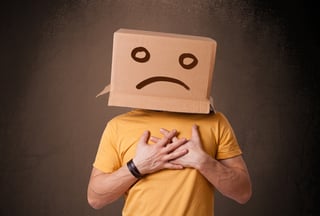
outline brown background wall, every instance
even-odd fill
[[[316,156],[319,152],[319,102],[316,92],[319,80],[319,43],[316,39],[316,9],[311,5],[296,1],[286,4],[275,1],[171,0],[139,0],[73,1],[69,0],[43,1],[32,0],[1,5],[1,15],[0,132],[0,184],[1,190],[0,215],[61,216],[120,215],[122,200],[99,211],[91,210],[86,201],[86,189],[92,164],[101,134],[107,121],[112,117],[127,110],[106,106],[107,95],[96,99],[95,95],[110,81],[112,33],[119,28],[131,28],[208,36],[217,40],[218,48],[212,93],[215,99],[216,107],[228,117],[237,135],[252,177],[254,194],[250,202],[242,207],[216,193],[216,215],[260,215],[316,215],[319,197],[316,193],[319,186],[315,176],[318,171]]]

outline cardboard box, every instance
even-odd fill
[[[215,60],[216,46],[215,40],[205,37],[166,33],[126,29],[120,29],[114,33],[112,62],[111,81],[111,85],[106,87],[99,95],[103,94],[110,91],[108,105],[176,112],[195,113],[209,113],[210,109],[210,96],[212,79]]]

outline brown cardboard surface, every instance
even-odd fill
[[[120,29],[114,33],[112,64],[110,93],[108,105],[168,111],[176,112],[199,113],[208,113],[210,109],[210,95],[216,49],[216,42],[212,38],[205,37],[167,33],[135,30],[127,29]],[[108,92],[109,88],[102,92],[102,94]]]

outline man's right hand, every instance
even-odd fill
[[[177,130],[172,130],[165,135],[160,139],[154,139],[150,138],[150,132],[146,131],[143,133],[137,146],[135,158],[134,156],[133,160],[134,164],[142,175],[156,172],[163,169],[183,169],[183,166],[169,162],[180,157],[188,153],[188,149],[177,150],[179,151],[173,151],[175,150],[187,142],[187,138],[176,139],[172,139],[177,136]],[[148,144],[149,139],[156,143],[152,144]]]

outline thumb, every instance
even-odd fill
[[[194,124],[192,127],[192,135],[191,139],[195,141],[199,140],[201,138],[199,136],[198,125]]]

